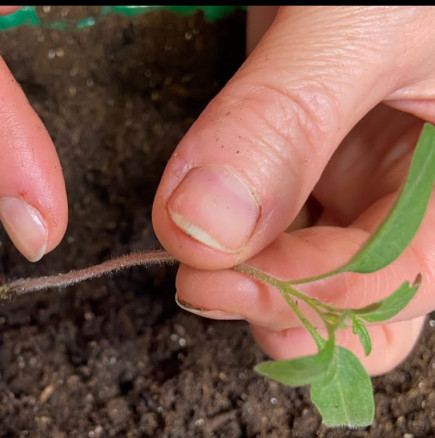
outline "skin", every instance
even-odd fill
[[[39,217],[46,234],[45,240],[39,236],[26,248],[15,238],[14,242],[26,257],[34,261],[44,254],[39,254],[41,245],[46,247],[44,252],[48,252],[56,247],[64,235],[67,224],[67,202],[65,186],[60,164],[55,148],[45,127],[29,103],[20,86],[15,80],[4,62],[0,57],[0,138],[4,140],[0,145],[1,156],[0,165],[0,198],[15,198],[23,201],[34,209]],[[0,15],[7,14],[16,11],[18,7],[6,6],[0,8]],[[32,230],[27,228],[22,234],[31,234]],[[41,239],[46,241],[41,243]]]
[[[210,104],[183,138],[166,167],[152,207],[155,232],[165,248],[182,262],[177,277],[177,299],[184,307],[205,317],[248,320],[258,344],[273,358],[290,358],[314,352],[315,346],[276,291],[228,268],[245,261],[279,278],[292,279],[320,274],[347,261],[384,217],[404,179],[423,121],[435,122],[435,7],[280,7],[254,7],[249,9],[248,59]],[[390,323],[369,326],[374,352],[366,359],[357,339],[348,332],[340,331],[339,342],[356,353],[373,376],[389,371],[408,355],[419,335],[426,314],[435,308],[435,237],[431,225],[435,219],[435,201],[433,197],[417,237],[398,260],[382,271],[369,275],[347,274],[301,287],[303,291],[336,306],[359,307],[387,296],[404,280],[411,280],[421,271],[424,281],[414,301]],[[0,101],[8,103],[0,113],[0,139],[6,131],[14,134],[8,146],[1,145],[0,197],[19,196],[38,210],[48,234],[46,253],[55,247],[63,236],[67,219],[65,190],[60,168],[51,140],[4,64],[0,64]],[[309,214],[314,200],[318,208],[315,216]],[[5,171],[13,165],[18,169],[13,175]],[[35,171],[39,178],[30,178]]]

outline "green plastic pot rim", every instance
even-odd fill
[[[110,14],[114,14],[126,16],[136,16],[160,9],[167,9],[184,16],[192,14],[202,10],[207,21],[215,21],[224,18],[238,9],[246,9],[246,6],[156,6],[152,6],[102,6],[100,13],[96,16],[91,16],[80,19],[76,21],[75,25],[60,20],[46,21],[41,20],[36,10],[35,6],[24,6],[14,13],[0,17],[0,31],[23,26],[50,28],[62,30],[71,29],[82,29],[93,25],[105,17]]]

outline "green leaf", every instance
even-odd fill
[[[368,322],[379,322],[388,320],[397,314],[408,305],[408,304],[415,295],[421,283],[422,278],[420,273],[411,287],[408,282],[403,283],[393,294],[382,300],[360,309],[353,309],[352,312],[356,314],[361,318]]]
[[[358,336],[362,345],[364,349],[365,354],[368,355],[370,354],[372,348],[371,339],[366,327],[364,323],[354,315],[350,318],[352,318],[352,324],[353,322],[352,329],[353,333]]]
[[[311,398],[322,416],[322,420],[325,425],[329,427],[347,426],[348,427],[365,427],[372,423],[374,416],[374,404],[373,391],[370,378],[365,369],[356,356],[348,350],[336,345],[335,350],[334,359],[336,363],[336,370],[333,378],[326,382],[323,379],[317,380],[311,385]]]
[[[286,385],[293,386],[302,386],[310,383],[321,377],[323,377],[333,357],[335,338],[330,338],[326,343],[324,348],[315,355],[306,356],[291,360],[269,361],[261,363],[255,366],[254,370],[260,374],[275,380]]]
[[[435,174],[435,127],[430,124],[425,124],[416,147],[406,182],[401,193],[394,206],[387,217],[355,256],[349,262],[333,273],[347,272],[370,273],[383,268],[393,262],[405,249],[411,241],[417,231],[424,216],[429,199],[433,189]]]

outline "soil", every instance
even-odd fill
[[[292,389],[255,375],[251,367],[265,358],[253,340],[245,323],[208,321],[180,310],[174,302],[174,267],[159,266],[146,270],[139,268],[57,292],[45,292],[0,305],[0,437],[226,437],[435,437],[435,320],[428,318],[424,334],[410,357],[391,374],[373,379],[376,403],[376,419],[372,426],[363,430],[327,429],[309,399],[307,388]],[[219,22],[207,22],[201,12],[186,17],[160,10],[136,17],[111,16],[81,31],[23,27],[0,33],[0,51],[47,127],[58,149],[66,180],[70,212],[69,227],[61,245],[37,264],[25,263],[2,231],[0,235],[0,273],[7,278],[62,272],[100,262],[112,256],[142,249],[160,248],[151,228],[150,213],[154,193],[166,161],[177,143],[206,104],[243,61],[245,14],[241,10]],[[89,10],[65,7],[39,10],[43,19],[74,19],[90,15]]]

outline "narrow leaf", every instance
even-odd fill
[[[366,327],[364,323],[359,319],[355,316],[353,316],[352,319],[352,324],[353,322],[352,329],[353,333],[358,336],[362,345],[364,349],[365,354],[368,355],[370,354],[372,348],[371,339]]]
[[[435,176],[435,127],[430,124],[425,124],[417,144],[405,185],[398,199],[387,217],[355,256],[349,262],[334,273],[345,272],[369,273],[383,268],[393,262],[405,249],[411,241],[417,231],[422,220],[433,188]]]
[[[315,355],[306,356],[291,360],[269,361],[258,364],[254,369],[258,373],[275,380],[286,385],[293,386],[302,386],[311,383],[320,377],[324,376],[326,370],[332,359],[334,351],[334,345],[335,339],[331,338],[319,352]]]
[[[421,283],[422,276],[419,274],[411,287],[408,282],[403,283],[395,292],[383,300],[379,301],[364,308],[358,309],[353,309],[352,312],[356,314],[361,318],[368,322],[379,322],[388,320],[397,314],[408,305],[408,304],[415,295]]]
[[[347,426],[348,427],[365,427],[372,423],[374,416],[374,403],[373,392],[370,378],[365,369],[356,356],[348,350],[342,347],[336,346],[335,349],[334,360],[336,363],[336,370],[333,378],[326,382],[323,379],[317,380],[311,385],[311,398],[322,416],[322,420],[325,425],[329,427]]]

